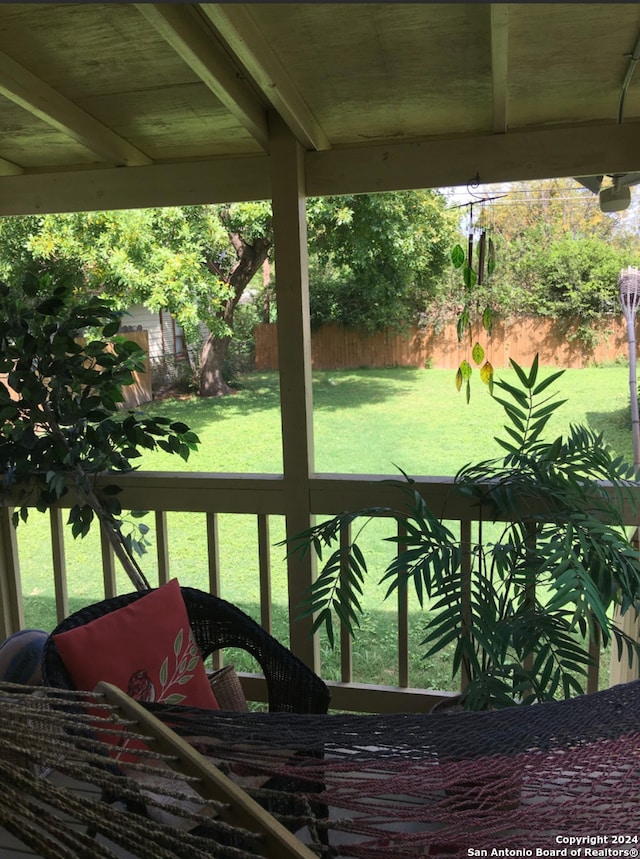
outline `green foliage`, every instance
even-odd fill
[[[350,327],[359,327],[372,331],[406,326],[425,310],[426,303],[448,261],[448,249],[455,234],[455,224],[442,196],[432,190],[308,199],[307,207],[309,228],[311,317],[314,325],[334,321]]]
[[[48,215],[38,218],[3,219],[0,223],[0,258],[7,282],[18,286],[25,270],[73,275],[77,292],[83,295],[99,293],[121,309],[141,303],[153,311],[168,310],[183,328],[188,342],[200,352],[198,370],[206,381],[199,389],[202,395],[225,392],[221,371],[229,335],[233,331],[234,311],[247,285],[271,250],[271,207],[268,201],[244,204],[180,207]],[[204,323],[210,331],[210,341],[218,341],[213,349],[202,343],[200,326]]]
[[[0,374],[0,456],[3,498],[18,507],[14,516],[14,524],[27,519],[29,505],[45,511],[73,488],[80,499],[71,507],[69,519],[74,537],[86,536],[96,514],[129,550],[144,550],[147,526],[139,522],[127,536],[122,536],[117,484],[103,475],[129,470],[142,451],[159,449],[186,459],[198,445],[198,437],[184,423],[159,416],[153,418],[134,411],[117,412],[124,399],[121,387],[133,383],[133,371],[145,369],[145,352],[135,343],[117,335],[121,316],[97,295],[81,302],[75,298],[71,286],[46,275],[26,277],[21,290],[0,283]]]
[[[251,351],[250,339],[240,335],[225,363],[223,343],[235,327],[235,310],[253,274],[271,252],[272,239],[271,206],[267,200],[253,203],[63,214],[0,220],[0,273],[11,286],[19,286],[26,270],[72,277],[77,294],[85,296],[98,293],[122,310],[139,303],[153,311],[168,310],[183,328],[188,341],[199,353],[198,369],[216,390],[200,387],[200,394],[224,393],[224,377],[236,377],[236,370]],[[313,325],[331,321],[372,330],[403,327],[424,310],[426,300],[447,262],[447,249],[454,236],[454,224],[441,195],[431,192],[406,192],[400,193],[312,199],[308,201],[309,243],[311,255],[311,314]],[[199,327],[202,322],[219,341],[219,349],[203,348]]]
[[[527,291],[523,290],[522,305],[524,310],[540,315],[559,317],[580,317],[585,327],[598,323],[606,313],[618,312],[617,282],[620,271],[629,264],[629,258],[624,251],[601,239],[593,238],[570,239],[562,238],[551,243],[544,254],[532,255],[513,267],[516,277],[520,264],[535,268],[535,278]]]
[[[197,206],[81,213],[43,216],[31,231],[26,242],[27,259],[52,271],[71,266],[79,273],[75,288],[88,295],[98,290],[117,307],[125,308],[141,302],[152,310],[167,309],[174,315],[190,339],[195,339],[200,321],[227,334],[216,317],[216,309],[228,298],[229,288],[222,277],[209,263],[230,256],[228,235],[216,207]],[[4,239],[0,232],[0,247]]]
[[[624,214],[607,215],[600,212],[596,196],[587,192],[571,178],[485,186],[486,197],[496,196],[495,202],[473,204],[476,215],[471,232],[485,231],[492,239],[485,249],[485,277],[477,277],[480,257],[477,241],[473,251],[473,265],[467,266],[467,241],[454,245],[449,268],[442,277],[428,309],[432,321],[457,320],[459,341],[468,336],[469,349],[472,345],[471,325],[478,321],[490,337],[494,317],[506,318],[521,315],[545,316],[572,321],[566,338],[588,348],[600,340],[612,313],[618,314],[617,277],[623,267],[640,264],[640,246],[633,220]]]
[[[640,264],[640,249],[635,228],[620,215],[606,215],[599,211],[596,197],[589,193],[576,194],[575,180],[542,181],[512,185],[513,201],[510,196],[483,211],[479,219],[479,226],[490,228],[498,246],[500,264],[492,280],[492,290],[495,306],[502,315],[521,314],[579,318],[581,322],[577,337],[587,344],[594,342],[602,328],[602,322],[612,313],[618,313],[617,278],[622,267]]]
[[[617,604],[622,614],[634,609],[640,596],[640,556],[627,539],[620,514],[622,501],[633,502],[630,488],[634,470],[612,455],[600,434],[582,426],[572,426],[567,436],[544,441],[544,429],[562,403],[548,391],[562,371],[538,381],[538,357],[528,372],[512,361],[517,384],[499,380],[494,384],[505,415],[504,433],[496,440],[505,451],[504,456],[463,467],[456,476],[453,495],[469,500],[480,517],[477,537],[468,548],[446,525],[446,510],[435,516],[408,478],[394,482],[405,501],[396,508],[376,508],[343,513],[292,538],[290,551],[304,554],[313,550],[321,560],[325,548],[331,551],[303,607],[305,614],[316,613],[315,627],[325,626],[331,640],[334,612],[353,635],[360,613],[358,597],[367,573],[367,564],[358,542],[361,528],[347,547],[339,544],[343,529],[360,519],[364,528],[375,516],[386,515],[396,520],[402,536],[387,538],[400,549],[380,579],[388,596],[401,587],[412,586],[421,605],[427,603],[434,616],[424,634],[425,659],[455,644],[453,672],[470,678],[463,695],[466,707],[474,709],[529,703],[582,692],[590,660],[587,642],[615,643],[619,653],[640,653],[640,647],[611,620],[611,609]],[[498,537],[484,538],[488,522],[499,528]],[[609,495],[602,481],[612,483]]]

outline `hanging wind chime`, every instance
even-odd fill
[[[485,350],[478,340],[473,344],[473,320],[478,320],[489,337],[491,336],[493,320],[493,310],[489,303],[481,309],[480,298],[474,291],[475,287],[485,285],[489,280],[495,268],[495,251],[492,239],[488,236],[486,226],[482,226],[477,240],[473,217],[473,205],[482,205],[505,195],[499,195],[485,198],[477,197],[471,189],[479,184],[479,175],[467,186],[469,193],[477,199],[463,205],[469,209],[469,225],[466,254],[459,243],[452,251],[452,262],[456,268],[462,268],[464,288],[464,305],[457,321],[457,331],[459,343],[467,334],[471,348],[471,359],[475,365],[480,367],[480,378],[492,389],[493,382],[493,368],[489,360],[485,360]],[[470,396],[470,380],[473,370],[470,360],[464,359],[460,364],[456,374],[456,386],[459,390],[464,386],[468,403]],[[474,269],[474,257],[477,261]]]

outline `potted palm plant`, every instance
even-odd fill
[[[137,590],[150,588],[135,555],[145,550],[147,528],[136,513],[125,523],[118,497],[117,473],[129,471],[142,450],[158,447],[187,459],[199,440],[186,424],[119,408],[124,400],[122,387],[133,383],[133,371],[145,369],[145,351],[137,344],[117,334],[122,316],[97,295],[83,300],[75,295],[72,283],[56,281],[48,274],[28,275],[19,289],[0,282],[0,503],[14,507],[13,525],[27,519],[31,505],[43,512],[70,492],[75,493],[68,518],[74,537],[85,536],[96,519]]]
[[[402,536],[387,538],[400,544],[399,552],[379,579],[387,594],[412,583],[421,605],[428,603],[430,614],[423,642],[426,658],[453,644],[453,672],[466,680],[462,701],[468,709],[508,706],[582,693],[591,660],[590,644],[614,641],[619,653],[638,654],[640,646],[621,630],[611,616],[615,605],[621,612],[636,611],[640,594],[640,554],[630,543],[623,524],[623,506],[633,504],[634,470],[612,454],[600,435],[583,426],[572,426],[567,437],[544,440],[545,426],[562,403],[549,389],[563,371],[540,378],[537,356],[528,372],[512,360],[516,384],[497,379],[493,393],[505,413],[504,435],[497,439],[505,456],[465,466],[455,477],[451,494],[465,496],[476,508],[478,528],[471,545],[466,547],[447,525],[447,509],[432,512],[408,476],[396,482],[401,500],[398,506],[344,512],[295,536],[289,548],[293,552],[333,550],[309,592],[303,611],[315,615],[315,628],[325,625],[332,641],[334,612],[352,635],[357,627],[359,612],[358,594],[368,568],[357,538],[346,548],[339,544],[341,530],[358,519],[366,521],[378,515],[390,516],[401,526]],[[350,562],[340,563],[346,550]]]

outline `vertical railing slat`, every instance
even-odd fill
[[[537,541],[537,528],[535,524],[528,523],[527,528],[526,545],[528,552],[535,552]],[[530,577],[527,582],[525,592],[526,601],[529,606],[534,606],[536,597],[536,583],[535,578]],[[528,672],[531,672],[535,663],[534,652],[525,655],[523,666]],[[525,695],[532,690],[523,690]]]
[[[218,516],[216,513],[206,513],[206,520],[208,557],[209,587],[211,593],[216,596],[220,596],[220,568],[219,545]]]
[[[0,634],[3,639],[25,627],[18,548],[16,531],[12,523],[13,509],[8,507],[0,507]]]
[[[408,591],[406,579],[399,584],[397,591],[398,605],[398,685],[406,689],[409,685],[409,626],[408,603]],[[406,537],[406,528],[398,524],[397,534],[400,539],[398,546],[398,555],[406,550],[406,544],[402,542],[402,538]]]
[[[597,692],[599,687],[600,660],[601,652],[601,645],[599,640],[595,642],[591,642],[589,646],[589,655],[593,663],[588,667],[587,682],[587,693]]]
[[[272,633],[272,606],[271,583],[270,541],[269,532],[269,520],[267,514],[259,513],[257,517],[258,539],[259,576],[260,596],[260,609],[261,625],[267,632]]]
[[[462,636],[470,635],[472,622],[471,609],[471,561],[472,527],[470,519],[460,520],[460,535],[462,555],[461,560],[461,574]],[[468,661],[463,657],[461,664],[461,689],[463,692],[470,680],[470,675]]]
[[[103,577],[103,582],[105,598],[115,597],[117,592],[115,566],[115,558],[113,549],[108,539],[101,528],[100,534]]]
[[[66,560],[64,542],[64,530],[62,512],[59,508],[52,507],[49,512],[50,516],[51,540],[56,610],[57,621],[60,622],[68,616],[69,612],[66,566]]]
[[[353,644],[352,639],[344,623],[340,624],[340,648],[341,678],[342,682],[352,682],[353,678]],[[341,551],[340,562],[340,578],[342,579],[347,574],[349,563],[349,550],[351,539],[351,527],[348,525],[341,528],[340,533],[340,547]]]
[[[211,593],[216,596],[220,596],[220,568],[219,545],[218,518],[218,514],[208,512],[206,515],[207,549],[209,578],[209,588]],[[214,669],[219,669],[224,665],[223,655],[219,650],[213,653],[211,658]]]
[[[167,516],[165,511],[156,511],[155,516],[156,540],[156,544],[158,571],[158,577],[159,585],[165,584],[169,581],[170,573],[168,542]]]

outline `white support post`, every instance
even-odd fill
[[[311,382],[311,341],[309,315],[306,206],[304,171],[304,153],[301,146],[279,116],[273,113],[270,117],[270,150],[278,325],[278,337],[283,457],[287,539],[309,527],[312,521],[310,509],[309,478],[313,470],[312,387]],[[319,670],[319,650],[317,637],[310,637],[311,619],[298,619],[300,603],[315,574],[314,558],[309,555],[302,561],[295,557],[288,558],[288,576],[290,643],[292,651],[314,670]]]

